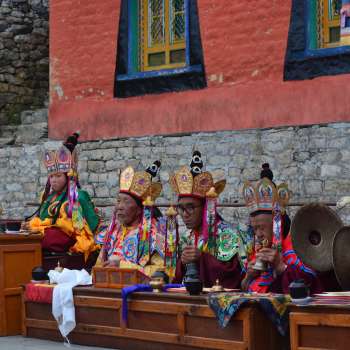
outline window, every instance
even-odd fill
[[[198,89],[206,86],[202,49],[200,36],[197,0],[122,0],[119,28],[115,93],[115,97],[126,97],[152,93],[157,93],[190,89]]]
[[[137,56],[137,65],[133,70],[142,72],[185,67],[188,63],[186,58],[189,52],[188,48],[189,44],[189,0],[131,0],[129,11],[129,21],[134,23],[130,30],[130,37],[135,39],[130,44],[134,46],[132,49],[132,55]],[[134,17],[138,17],[136,23]],[[135,62],[136,57],[132,58]]]
[[[350,0],[293,0],[285,65],[284,74],[284,80],[299,80],[313,78],[325,75],[332,75],[350,73]]]
[[[311,16],[315,16],[314,24],[312,30],[311,35],[316,37],[312,40],[316,42],[312,46],[312,48],[327,48],[336,47],[341,45],[340,38],[340,20],[341,0],[316,0],[312,6],[314,14],[310,14]]]
[[[318,25],[317,29],[318,35],[318,47],[320,48],[335,47],[340,45],[340,16],[341,0],[318,0],[317,17],[318,15]]]
[[[186,39],[185,0],[141,0],[140,5],[141,9],[140,14],[140,27],[141,33],[140,48],[141,54],[140,71],[148,71],[158,69],[184,67],[186,64]]]
[[[309,49],[316,49],[333,48],[343,46],[350,45],[350,0],[310,0],[308,13],[310,24],[309,37]]]

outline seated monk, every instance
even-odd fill
[[[158,268],[166,268],[166,272],[171,275],[170,266],[168,266],[164,257],[166,223],[158,209],[153,206],[153,201],[160,195],[162,188],[160,182],[151,182],[157,176],[161,162],[157,161],[145,171],[135,172],[131,166],[127,168],[120,174],[120,191],[117,198],[114,214],[112,220],[107,229],[98,234],[97,239],[97,243],[103,245],[98,260],[97,265],[131,268],[137,268],[150,277]]]
[[[67,252],[76,253],[83,253],[86,261],[90,253],[98,249],[98,245],[95,244],[94,238],[94,234],[99,224],[99,217],[87,192],[81,189],[77,177],[77,154],[75,148],[79,134],[75,134],[68,138],[64,145],[56,151],[49,151],[45,152],[44,162],[49,174],[45,190],[42,195],[41,202],[38,209],[32,216],[31,220],[25,223],[24,227],[32,232],[43,234],[42,247],[44,252],[55,253],[63,253]]]
[[[294,252],[289,231],[290,227],[290,220],[284,209],[288,202],[289,198],[289,192],[286,184],[282,184],[277,186],[272,182],[273,178],[273,174],[268,164],[264,164],[261,174],[261,179],[255,187],[250,182],[246,182],[243,191],[243,195],[247,206],[250,212],[250,221],[253,232],[253,251],[249,258],[246,275],[242,282],[242,289],[245,291],[263,293],[269,292],[289,294],[289,286],[291,282],[299,279],[303,279],[305,284],[309,286],[311,294],[323,292],[323,288],[315,272],[304,265]]]
[[[216,198],[223,190],[225,186],[225,180],[214,184],[212,176],[209,172],[202,172],[203,163],[200,152],[194,151],[189,170],[186,166],[179,169],[171,178],[171,185],[174,191],[178,196],[178,202],[177,209],[187,229],[185,234],[180,237],[179,247],[181,259],[178,259],[174,283],[181,283],[184,278],[187,264],[196,262],[199,272],[199,277],[205,287],[212,287],[218,279],[221,285],[226,288],[240,288],[243,260],[239,257],[240,233],[218,215],[216,211]]]

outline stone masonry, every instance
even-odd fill
[[[99,141],[81,143],[78,147],[80,156],[79,169],[81,186],[86,189],[103,212],[106,220],[110,218],[118,188],[118,177],[121,170],[130,164],[140,170],[158,158],[163,162],[160,175],[164,186],[163,196],[157,202],[166,203],[173,199],[168,182],[169,174],[182,165],[188,164],[193,150],[197,149],[202,152],[206,169],[213,172],[216,180],[227,178],[227,186],[220,199],[221,203],[242,202],[241,190],[245,179],[258,179],[262,162],[269,162],[277,183],[285,181],[289,184],[293,202],[309,202],[313,201],[336,202],[341,196],[350,195],[349,177],[350,167],[350,123],[336,123],[325,125],[316,125],[305,127],[290,127],[270,129],[255,129],[240,131],[227,131],[211,133],[200,133],[178,136],[157,136]],[[0,202],[5,211],[3,217],[22,217],[33,212],[35,208],[27,204],[37,202],[39,194],[46,182],[46,170],[42,164],[41,157],[44,149],[53,149],[62,143],[48,140],[43,129],[44,125],[45,110],[31,113],[27,112],[22,114],[23,129],[19,131],[14,145],[0,147]],[[224,208],[223,213],[229,221],[245,220],[245,209]],[[350,211],[345,209],[340,212],[345,222],[350,222]],[[30,125],[31,121],[41,119],[42,123]],[[37,132],[36,137],[30,137],[33,130]],[[292,215],[297,208],[290,208]]]
[[[0,0],[0,126],[7,124],[17,124],[20,120],[20,112],[27,109],[34,109],[42,107],[47,99],[49,83],[49,68],[48,21],[49,17],[48,0]],[[0,128],[0,136],[4,132],[3,128]]]

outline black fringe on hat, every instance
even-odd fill
[[[190,165],[192,175],[194,177],[198,175],[202,172],[203,164],[203,163],[200,152],[196,150],[193,153]]]
[[[146,172],[147,172],[153,177],[151,178],[155,178],[157,175],[159,171],[161,166],[161,162],[158,160],[156,160],[153,164],[147,167]]]
[[[78,139],[80,135],[78,134],[80,133],[76,132],[69,136],[68,136],[66,140],[63,144],[63,145],[69,149],[71,153],[72,153],[78,143]]]
[[[262,171],[261,169],[260,177],[261,179],[266,178],[267,178],[271,181],[273,181],[273,172],[272,172],[268,163],[264,163],[262,166]]]

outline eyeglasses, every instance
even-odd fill
[[[198,206],[193,205],[189,205],[185,206],[181,205],[177,205],[177,212],[181,215],[182,215],[186,212],[188,215],[192,215],[194,212],[196,208],[199,208],[203,206],[201,205],[196,205]]]

